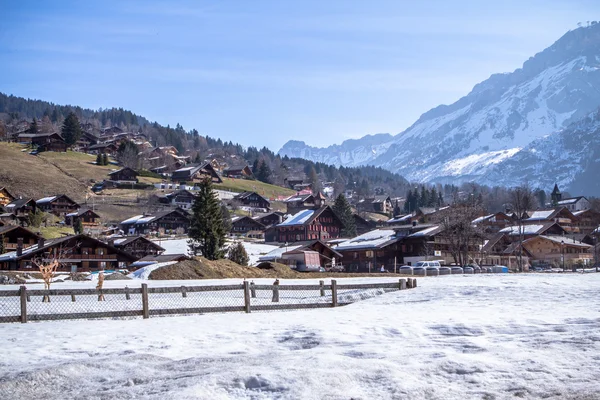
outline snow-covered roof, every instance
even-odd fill
[[[287,218],[285,221],[278,225],[279,226],[286,226],[301,225],[303,224],[311,218],[315,211],[316,210],[303,210]]]
[[[522,230],[523,234],[528,235],[530,235],[538,233],[545,225],[539,224],[534,224],[530,225],[524,225],[522,226]],[[511,235],[516,235],[520,234],[519,226],[510,226],[500,230],[500,233],[503,233]]]
[[[398,239],[394,230],[388,229],[377,229],[338,244],[335,248],[336,251],[351,250],[365,248],[378,248],[383,246]]]
[[[416,232],[408,236],[409,237],[420,237],[427,236],[433,233],[439,229],[440,227],[436,225]]]
[[[475,220],[472,221],[472,224],[477,224],[485,221],[493,217],[496,214],[492,214],[484,216],[475,219]]]
[[[582,196],[579,196],[579,197],[564,199],[560,201],[558,201],[557,205],[563,205],[574,204],[578,202],[579,200],[584,199],[586,198]]]
[[[36,201],[37,204],[39,204],[51,202],[57,198],[59,196],[51,196],[49,197],[45,197]]]
[[[121,224],[127,224],[136,223],[139,219],[145,217],[142,215],[137,215],[132,217],[131,217],[121,222]]]
[[[412,214],[408,214],[408,215],[396,217],[391,219],[386,222],[388,224],[393,224],[397,223],[406,222],[410,220],[412,216]]]
[[[544,220],[549,218],[555,211],[556,210],[542,210],[540,211],[536,211],[531,214],[530,218],[526,219],[529,220]]]
[[[281,259],[284,253],[303,247],[302,245],[293,245],[295,246],[290,246],[278,248],[273,250],[266,254],[258,258],[258,261],[273,261],[277,259]]]
[[[537,237],[538,238],[540,238],[552,241],[553,242],[566,245],[587,248],[589,248],[594,247],[593,246],[571,238],[564,236],[551,236],[541,235]],[[531,238],[533,239],[529,239],[525,242],[530,241],[536,239],[536,238]]]

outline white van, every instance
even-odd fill
[[[415,266],[416,268],[421,267],[423,268],[432,267],[440,268],[441,266],[440,262],[438,261],[419,261]]]

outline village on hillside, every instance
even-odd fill
[[[43,197],[33,198],[0,186],[0,270],[32,270],[34,260],[68,248],[70,253],[60,268],[73,272],[134,269],[154,263],[189,259],[186,245],[192,217],[191,211],[201,182],[207,180],[214,184],[230,242],[242,242],[248,249],[253,245],[263,245],[251,260],[253,264],[278,262],[298,271],[376,272],[430,275],[500,271],[564,270],[597,267],[600,214],[585,196],[564,198],[558,187],[554,187],[548,200],[535,201],[533,192],[527,188],[517,188],[503,211],[488,212],[476,195],[459,192],[451,199],[446,199],[435,188],[410,191],[404,197],[394,197],[377,188],[370,193],[335,189],[332,182],[318,182],[302,173],[286,180],[287,187],[271,193],[252,189],[261,168],[234,157],[219,156],[201,160],[182,155],[172,146],[154,147],[142,133],[125,132],[116,126],[95,130],[81,123],[81,134],[72,146],[58,133],[30,133],[31,125],[13,138],[28,158],[49,152],[87,153],[94,164],[111,166],[110,173],[90,187],[83,204],[64,193],[44,193]],[[105,214],[96,206],[94,197],[110,191],[138,190],[150,193],[131,208],[130,214],[118,220]],[[152,183],[140,183],[142,176],[152,176]],[[220,187],[226,179],[230,187]]]

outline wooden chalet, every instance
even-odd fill
[[[188,166],[177,170],[173,172],[171,177],[174,182],[178,182],[183,183],[192,184],[196,182],[200,182],[207,177],[211,179],[213,183],[222,183],[222,180],[210,162],[205,163],[200,165],[192,166]]]
[[[4,251],[6,252],[16,250],[20,244],[22,248],[36,244],[42,236],[18,225],[7,225],[0,228],[0,239],[4,244]]]
[[[254,237],[264,237],[265,225],[254,219],[248,216],[242,216],[238,217],[232,217],[232,227],[230,233],[234,235],[247,235],[251,234],[253,238]]]
[[[138,172],[128,167],[123,168],[109,173],[110,180],[121,183],[138,183]]]
[[[187,190],[177,190],[177,191],[167,194],[159,199],[159,202],[183,209],[183,210],[187,210],[191,209],[196,198],[195,194]]]
[[[362,212],[371,212],[378,213],[389,214],[393,212],[393,205],[390,197],[385,195],[380,195],[369,198],[361,199],[357,204],[357,209]]]
[[[295,187],[295,186],[304,184],[304,179],[298,178],[285,178],[284,181],[287,186],[292,189],[296,188]]]
[[[317,209],[308,209],[300,211],[295,214],[290,216],[283,222],[276,226],[277,230],[277,240],[282,243],[289,242],[296,242],[314,240],[323,240],[339,238],[341,229],[345,226],[329,206],[324,206]]]
[[[228,178],[245,179],[254,179],[254,174],[248,165],[241,167],[231,167],[223,169],[223,175]]]
[[[592,252],[593,246],[564,236],[539,235],[528,239],[523,242],[523,246],[531,255],[533,260],[540,261],[546,263],[552,264],[557,267],[562,266],[564,262],[565,267],[570,267],[576,264],[589,264],[593,263],[593,254]]]
[[[315,195],[311,194],[299,194],[292,196],[285,201],[287,209],[287,214],[294,214],[300,211],[310,209],[317,209],[324,205],[325,197],[320,193]]]
[[[81,149],[82,149],[87,152],[90,146],[95,145],[99,142],[99,137],[92,133],[88,131],[82,129],[82,133],[79,139],[77,140],[76,145]]]
[[[253,219],[259,222],[266,227],[270,227],[276,225],[277,225],[283,222],[283,216],[284,214],[280,212],[269,212],[271,213],[261,214],[257,214],[257,215],[253,217]]]
[[[138,215],[125,220],[120,223],[121,230],[126,234],[131,236],[136,235],[140,235],[152,233],[169,234],[184,234],[188,232],[190,221],[190,217],[185,210],[177,209],[165,211],[149,215]]]
[[[80,209],[72,213],[66,214],[65,219],[65,223],[72,226],[76,225],[80,220],[83,226],[95,226],[99,224],[100,217],[97,213],[92,210],[88,209]]]
[[[38,134],[25,133],[18,135],[18,141],[21,143],[25,143],[29,144],[33,146],[37,146],[38,151],[42,152],[43,151],[66,152],[68,148],[68,146],[60,134],[55,132],[53,133],[36,133]]]
[[[266,210],[270,210],[271,203],[266,199],[257,193],[253,192],[246,191],[237,195],[233,198],[234,202],[238,203],[244,206],[254,208],[260,208]]]
[[[276,249],[260,257],[259,258],[259,262],[281,262],[292,267],[296,268],[298,267],[297,263],[298,259],[295,255],[306,251],[316,252],[319,254],[320,266],[325,268],[331,266],[333,262],[339,263],[343,256],[341,253],[324,242],[319,240],[312,240],[314,241],[301,242],[297,242],[292,245]]]
[[[8,204],[12,202],[17,199],[4,187],[0,187],[0,207],[6,206]]]
[[[514,219],[510,216],[505,213],[501,212],[496,212],[498,213],[490,214],[479,217],[472,221],[472,225],[479,227],[481,227],[484,232],[488,234],[492,234],[496,233],[505,228],[514,224]]]
[[[387,270],[391,269],[393,272],[394,264],[401,265],[401,252],[400,241],[404,238],[392,229],[377,229],[340,243],[335,247],[335,251],[341,253],[342,257],[341,261],[347,272],[378,272],[382,266]]]
[[[543,222],[538,224],[525,224],[520,227],[517,225],[510,226],[499,231],[499,233],[506,234],[511,242],[517,241],[521,234],[525,240],[540,235],[563,235],[568,232],[560,225],[556,222]]]
[[[117,153],[118,147],[115,143],[111,142],[102,142],[104,143],[99,143],[92,145],[91,145],[87,148],[87,152],[91,154],[104,154],[113,155]]]
[[[452,213],[451,207],[447,206],[443,207],[422,207],[418,208],[414,215],[413,219],[421,223],[441,223],[445,217]]]
[[[7,270],[37,270],[34,261],[48,262],[59,255],[60,271],[72,272],[127,268],[137,258],[108,244],[88,236],[81,234],[49,240],[39,239],[37,244],[27,247],[17,247],[15,251],[0,255],[0,269]]]
[[[152,241],[142,236],[135,236],[133,237],[122,238],[114,240],[114,246],[119,249],[140,259],[147,256],[156,256],[162,254],[165,250],[164,248]]]
[[[577,231],[581,234],[591,234],[600,224],[600,213],[591,209],[585,210],[572,212],[576,219],[573,224]]]
[[[576,224],[577,217],[565,207],[561,206],[553,209],[546,210],[528,211],[525,216],[529,218],[523,220],[523,224],[536,224],[553,222],[557,223],[568,232],[579,233]]]
[[[5,206],[5,211],[13,214],[19,218],[28,218],[30,213],[35,213],[37,207],[36,203],[33,199],[29,198],[20,198],[13,201]]]
[[[9,212],[7,213],[1,213],[0,216],[0,226],[13,225],[17,225],[19,224],[19,220],[15,214]]]
[[[68,214],[76,211],[81,206],[77,203],[67,196],[63,194],[64,195],[59,195],[47,197],[40,199],[36,201],[36,207],[45,212],[51,213],[55,215],[60,216]]]

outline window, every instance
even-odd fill
[[[366,251],[366,257],[373,257],[373,251]]]

